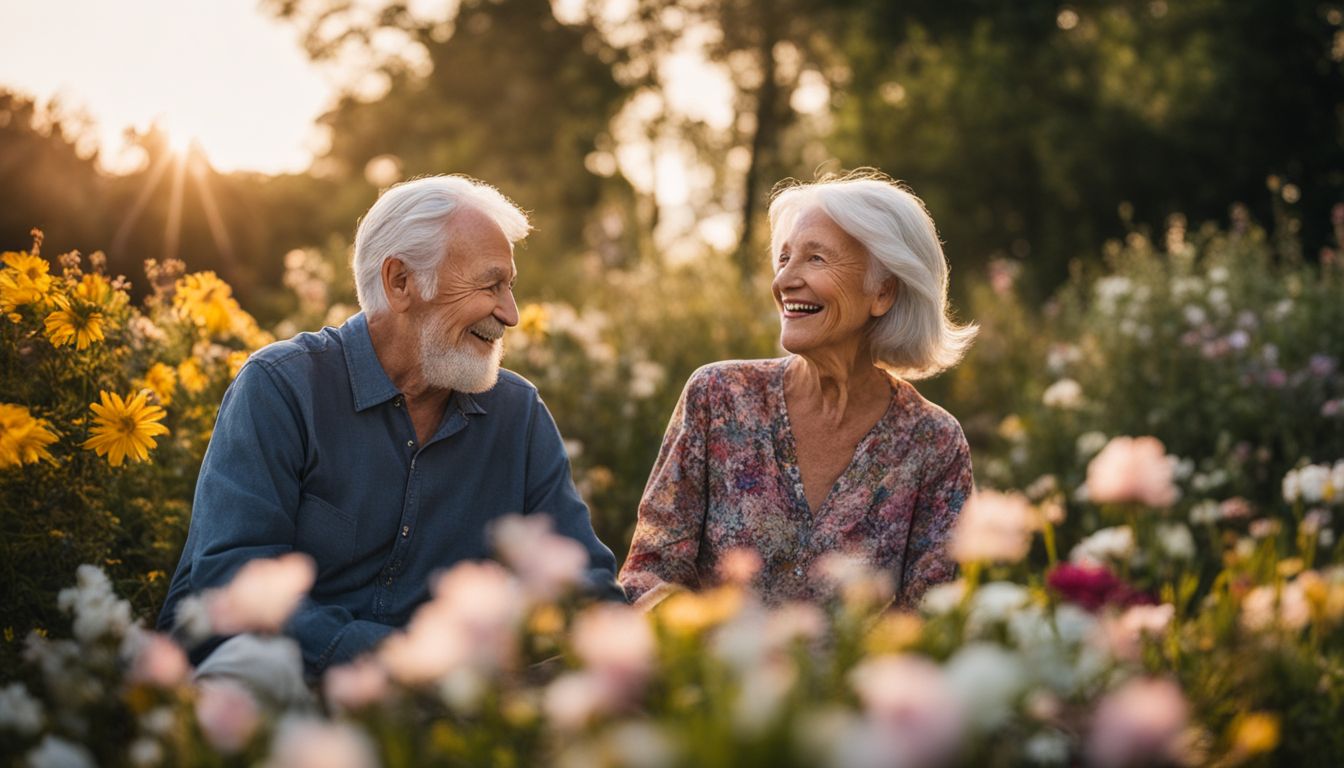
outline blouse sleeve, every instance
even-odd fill
[[[678,586],[694,589],[700,587],[696,565],[707,505],[707,492],[708,374],[701,368],[689,380],[673,412],[659,453],[638,508],[638,518],[629,553],[618,578],[631,601],[639,603],[641,597],[652,592],[664,593]]]
[[[921,486],[916,504],[905,555],[901,586],[896,599],[896,607],[904,609],[915,609],[929,587],[954,579],[957,567],[947,552],[948,541],[958,515],[973,486],[970,452],[964,436],[958,427],[951,460],[933,473]]]

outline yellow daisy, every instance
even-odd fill
[[[168,429],[159,422],[166,416],[163,408],[148,403],[146,393],[142,391],[124,400],[120,395],[102,390],[100,394],[101,402],[89,405],[94,414],[94,425],[91,430],[91,437],[83,443],[83,447],[93,450],[100,456],[106,455],[112,467],[120,466],[127,455],[138,461],[147,461],[149,449],[155,447],[154,436],[168,434]]]
[[[173,305],[180,315],[212,334],[228,332],[233,327],[234,313],[242,311],[231,295],[231,287],[212,272],[208,271],[186,275],[176,282]]]
[[[102,275],[94,273],[85,273],[74,287],[71,293],[74,297],[103,309],[114,309],[119,305],[127,301],[127,295],[119,291]]]
[[[78,350],[85,350],[92,342],[104,340],[103,322],[105,316],[100,312],[84,306],[61,309],[51,313],[45,320],[46,331],[53,346],[62,346],[73,342]]]
[[[174,367],[163,363],[155,363],[146,373],[141,383],[155,394],[159,402],[163,405],[170,404],[177,385],[177,372]]]
[[[49,423],[44,419],[33,417],[26,407],[7,403],[0,403],[0,470],[41,460],[55,461],[46,447],[57,440],[57,436],[48,429]]]
[[[203,391],[209,384],[209,379],[194,358],[189,358],[177,366],[177,373],[178,381],[185,390],[193,394]]]
[[[0,259],[8,269],[0,270],[0,311],[11,312],[17,307],[41,302],[47,298],[52,286],[53,279],[49,272],[49,264],[44,258],[25,252],[5,252]]]

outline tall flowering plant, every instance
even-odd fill
[[[251,349],[271,340],[232,297],[230,287],[211,273],[186,274],[181,262],[147,263],[148,297],[139,307],[131,302],[129,281],[105,274],[103,254],[66,253],[49,262],[41,250],[41,232],[35,232],[31,250],[0,254],[0,406],[0,508],[6,534],[0,538],[0,557],[9,569],[3,583],[0,658],[13,661],[24,633],[64,625],[65,619],[53,610],[56,591],[76,565],[89,562],[104,568],[143,611],[157,605],[185,529],[195,477],[223,390]]]

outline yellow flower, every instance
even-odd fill
[[[234,323],[234,314],[242,312],[231,295],[231,287],[210,271],[188,274],[176,281],[173,305],[180,315],[212,334],[230,332]]]
[[[26,252],[5,252],[1,258],[8,269],[0,270],[0,311],[11,314],[16,307],[42,302],[46,299],[51,288],[53,279],[49,272],[48,262],[40,257]]]
[[[94,273],[85,273],[71,291],[72,296],[85,302],[96,306],[101,309],[114,309],[128,300],[127,295],[114,288],[104,276]]]
[[[655,608],[654,613],[664,626],[676,634],[693,635],[723,622],[737,614],[742,604],[742,593],[736,588],[725,586],[700,593],[679,592],[667,598]]]
[[[95,423],[91,430],[91,436],[82,446],[95,451],[100,456],[106,455],[112,467],[119,466],[128,455],[138,461],[147,461],[149,449],[155,447],[154,436],[168,434],[168,429],[160,423],[166,414],[162,407],[148,404],[146,392],[137,393],[124,400],[121,395],[100,391],[100,403],[91,403]]]
[[[1244,755],[1254,755],[1270,752],[1278,746],[1280,738],[1280,722],[1278,717],[1271,713],[1253,712],[1240,717],[1234,725],[1233,741],[1235,750]]]
[[[229,353],[226,361],[228,367],[230,379],[236,378],[241,369],[250,357],[250,353],[246,351],[234,351]]]
[[[189,358],[177,366],[177,374],[178,380],[182,387],[190,393],[195,394],[201,392],[209,385],[209,381],[199,365],[194,358]]]
[[[57,440],[57,436],[48,429],[49,423],[44,419],[33,417],[26,407],[7,403],[0,403],[0,469],[36,462],[40,460],[55,461],[46,447]]]
[[[103,313],[85,308],[72,307],[52,312],[45,320],[46,331],[53,346],[60,346],[74,342],[77,350],[85,350],[92,342],[104,340]]]
[[[155,363],[146,373],[144,378],[139,382],[145,387],[152,391],[163,406],[171,403],[173,394],[177,385],[177,372],[174,367],[161,363]]]
[[[535,339],[544,336],[548,330],[549,322],[547,310],[543,305],[533,303],[523,308],[520,314],[518,325],[518,330],[529,337]]]

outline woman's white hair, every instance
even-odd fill
[[[794,219],[813,207],[820,208],[842,229],[863,245],[870,258],[865,290],[875,293],[888,278],[898,280],[897,297],[890,311],[873,322],[868,331],[874,364],[906,379],[927,378],[958,363],[979,330],[974,324],[958,325],[950,318],[948,304],[948,266],[933,222],[922,201],[901,184],[874,170],[860,170],[838,178],[827,178],[811,183],[796,183],[775,192],[768,212],[772,230],[772,253],[776,254]]]
[[[490,217],[513,245],[526,236],[531,228],[526,214],[492,186],[462,175],[440,175],[419,178],[398,184],[384,191],[360,222],[356,231],[353,267],[358,301],[364,312],[371,317],[390,310],[383,288],[381,272],[386,259],[395,257],[403,261],[413,275],[423,298],[428,299],[437,291],[438,267],[454,234],[446,224],[449,215],[460,207],[471,207]]]

